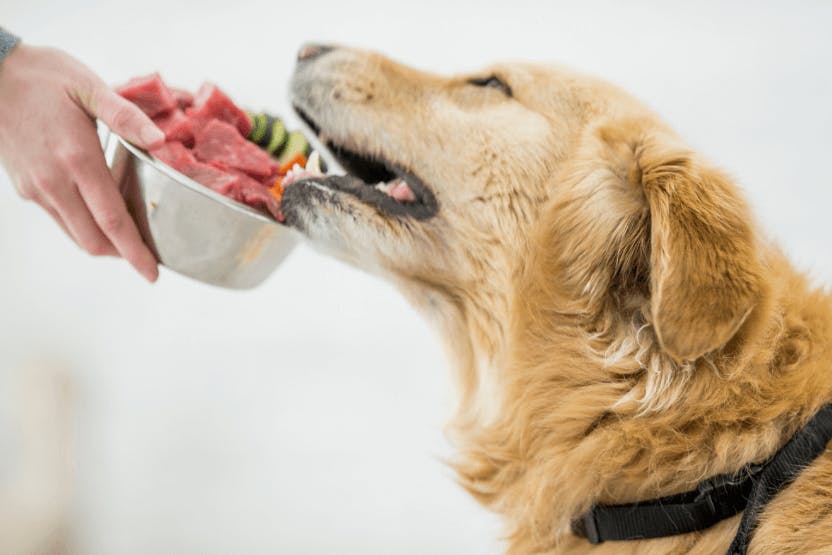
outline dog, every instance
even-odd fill
[[[650,539],[593,543],[575,533],[574,522],[593,506],[631,503],[692,490],[703,480],[768,460],[832,398],[832,297],[812,286],[760,232],[733,180],[695,153],[666,123],[630,95],[601,80],[565,68],[512,63],[461,76],[443,77],[403,66],[379,54],[332,46],[308,45],[301,49],[290,88],[292,104],[349,173],[345,176],[307,176],[286,187],[282,203],[286,221],[319,249],[393,282],[436,327],[454,365],[459,402],[448,430],[459,454],[452,460],[460,485],[503,518],[509,554],[724,553],[739,529],[741,513],[699,531]],[[824,444],[821,453],[763,508],[748,553],[832,553],[832,448]]]

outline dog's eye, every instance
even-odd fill
[[[498,77],[494,75],[480,78],[473,78],[468,81],[471,84],[480,87],[487,87],[499,89],[505,94],[510,97],[512,96],[512,90],[507,84]]]

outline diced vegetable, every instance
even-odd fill
[[[304,156],[304,166],[305,162],[305,158],[309,153],[310,147],[308,142],[304,135],[299,131],[296,131],[289,133],[285,146],[278,158],[278,162],[282,168],[286,167],[287,163],[300,155]]]

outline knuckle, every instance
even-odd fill
[[[129,106],[122,106],[117,109],[113,115],[112,120],[113,127],[116,129],[122,130],[130,126],[133,120],[133,112]]]
[[[48,197],[54,197],[60,191],[60,185],[55,179],[47,177],[39,177],[34,180],[34,188],[40,191]]]
[[[86,157],[86,154],[81,150],[76,148],[72,148],[59,152],[57,155],[58,159],[65,165],[72,168],[76,168],[82,164]]]
[[[115,213],[108,211],[103,211],[97,219],[99,225],[104,233],[109,236],[117,232],[121,229],[123,222],[122,217]]]
[[[97,238],[99,239],[90,240],[86,242],[83,246],[86,252],[93,256],[103,256],[107,254],[109,250],[109,244],[106,240],[102,238]]]
[[[16,189],[18,196],[22,199],[27,201],[31,201],[35,199],[36,195],[34,187],[27,183],[24,183],[17,186]]]

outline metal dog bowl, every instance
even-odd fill
[[[254,287],[266,279],[291,251],[297,242],[295,232],[248,207],[217,193],[158,161],[102,125],[99,130],[107,164],[146,243],[161,264],[181,274],[206,283],[227,288],[242,289]]]

